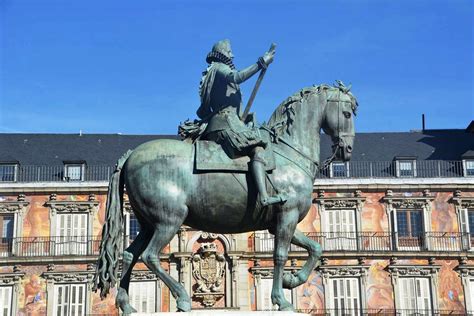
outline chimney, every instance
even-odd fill
[[[425,129],[425,114],[422,114],[422,130],[424,133]]]

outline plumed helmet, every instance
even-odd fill
[[[206,60],[206,62],[210,64],[210,63],[215,62],[215,61],[224,63],[230,66],[233,66],[232,57],[233,59],[230,42],[228,39],[224,39],[219,41],[213,45],[211,52],[207,55]]]

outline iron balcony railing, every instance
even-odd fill
[[[408,170],[397,170],[397,165],[396,161],[377,161],[373,162],[359,161],[350,161],[342,165],[336,163],[319,172],[316,178],[395,178],[399,177],[414,178],[438,178],[474,176],[474,170],[464,168],[463,161],[425,160],[413,161],[412,169]],[[77,171],[73,174],[69,175],[64,165],[23,165],[19,164],[13,165],[8,165],[2,164],[3,168],[0,168],[0,182],[57,182],[68,181],[72,182],[81,181],[108,181],[115,167],[108,165],[91,165],[85,164],[81,171]]]
[[[411,251],[426,251],[449,252],[467,251],[474,250],[474,238],[468,233],[432,232],[427,232],[418,236],[408,236],[394,232],[313,232],[305,234],[310,238],[318,242],[322,247],[324,251],[364,252]],[[256,232],[251,235],[254,252],[271,252],[274,248],[274,237],[266,232]],[[301,251],[304,250],[291,244],[290,251]]]
[[[298,312],[313,316],[449,316],[474,316],[474,313],[470,311],[460,310],[445,310],[423,309],[299,309]]]
[[[415,160],[411,165],[411,169],[397,170],[397,161],[347,161],[344,165],[338,164],[332,164],[318,174],[317,178],[394,178],[398,177],[415,178],[431,178],[464,177],[470,170],[464,170],[463,161],[428,160]]]
[[[28,237],[6,238],[0,238],[0,257],[31,257],[54,256],[79,256],[98,255],[101,238],[96,236],[50,236],[48,237]]]

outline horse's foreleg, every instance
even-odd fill
[[[184,287],[167,273],[161,266],[159,255],[161,251],[171,240],[177,232],[181,224],[167,223],[157,223],[153,235],[148,246],[144,252],[142,258],[147,267],[157,275],[167,286],[170,290],[173,296],[177,301],[177,305],[178,311],[182,311],[186,312],[191,310],[191,300]]]
[[[291,243],[303,248],[308,251],[309,257],[302,268],[295,274],[289,273],[285,273],[283,277],[283,287],[288,289],[292,289],[306,282],[312,272],[318,264],[318,261],[322,253],[322,249],[320,244],[309,238],[307,236],[297,229],[296,229],[294,235],[291,240]]]
[[[288,253],[290,242],[294,234],[299,215],[298,209],[287,211],[280,211],[276,217],[276,223],[274,231],[275,237],[275,244],[273,257],[274,261],[274,272],[272,292],[271,297],[272,303],[278,305],[280,311],[289,311],[294,309],[291,303],[287,301],[283,293],[283,289],[282,287],[284,267],[288,259]]]
[[[147,246],[152,236],[151,232],[146,230],[142,230],[135,239],[130,245],[123,253],[122,269],[122,273],[120,283],[117,294],[116,301],[116,306],[122,310],[125,315],[136,312],[136,311],[129,303],[129,295],[128,295],[130,279],[132,270],[138,259]]]

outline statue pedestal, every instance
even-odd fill
[[[274,311],[236,311],[214,310],[195,310],[197,311],[185,312],[170,312],[148,313],[134,313],[130,316],[308,316],[308,314],[292,312]]]

